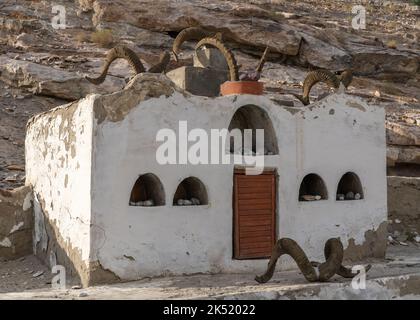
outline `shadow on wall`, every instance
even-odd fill
[[[173,199],[173,205],[176,206],[201,205],[208,205],[208,197],[206,188],[199,178],[193,177],[188,177],[181,182],[178,186]]]
[[[313,201],[324,200],[328,199],[328,194],[326,186],[322,178],[316,174],[312,173],[305,176],[302,181],[300,185],[299,192],[299,201]]]
[[[51,267],[57,264],[65,266],[66,272],[66,278],[68,279],[72,278],[77,282],[82,279],[72,259],[76,258],[76,254],[72,252],[67,252],[67,250],[71,249],[71,244],[67,245],[60,236],[57,227],[46,218],[44,214],[44,207],[43,202],[38,200],[39,196],[35,195],[34,198],[34,224],[33,247],[34,254],[42,261]]]
[[[165,193],[164,188],[159,178],[155,175],[151,173],[147,173],[140,176],[136,181],[132,189],[129,202],[129,206],[143,206],[147,207],[154,206],[165,206]]]
[[[256,136],[256,129],[264,129],[264,155],[277,155],[279,152],[275,131],[271,121],[266,111],[258,106],[252,105],[245,105],[247,106],[240,107],[234,114],[228,128],[229,132],[235,129],[239,129],[243,138],[245,129],[252,129],[252,146],[248,146],[244,145],[244,140],[239,146],[235,145],[233,137],[231,137],[230,146],[230,153],[250,155],[257,153],[257,149]]]
[[[347,200],[357,200],[364,199],[364,194],[361,182],[359,178],[354,172],[348,172],[343,175],[338,184],[337,190],[336,199],[340,201]]]
[[[81,284],[85,287],[95,284],[99,284],[119,282],[120,278],[110,271],[103,269],[98,261],[91,261],[89,266],[82,259],[82,255],[79,249],[73,248],[72,244],[68,240],[64,240],[60,234],[58,229],[54,222],[47,218],[48,215],[44,214],[45,206],[43,200],[38,200],[38,196],[34,195],[34,254],[50,267],[58,264],[65,267],[67,284]]]

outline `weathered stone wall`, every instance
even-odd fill
[[[14,259],[32,253],[32,239],[33,221],[31,188],[26,186],[9,191],[0,189],[0,259]]]
[[[413,232],[415,231],[420,232],[420,177],[406,177],[388,176],[388,213],[389,219],[393,222],[390,226],[390,231],[409,232]]]

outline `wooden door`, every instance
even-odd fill
[[[234,192],[233,196],[234,218],[234,259],[269,258],[276,239],[276,176],[274,171],[266,171],[259,175],[245,175],[244,170],[235,170],[234,177]]]

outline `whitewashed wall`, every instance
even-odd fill
[[[35,204],[34,205],[35,226],[34,239],[34,251],[40,250],[37,254],[46,253],[49,238],[52,234],[47,235],[46,223],[58,229],[58,238],[59,244],[70,256],[70,249],[73,260],[77,254],[78,261],[73,261],[80,270],[89,264],[91,240],[91,162],[93,113],[92,104],[95,98],[93,95],[76,103],[56,108],[46,113],[33,117],[28,124],[25,146],[26,158],[26,184],[33,187]],[[55,255],[55,251],[50,254]]]
[[[215,98],[189,97],[176,93],[170,97],[155,98],[142,102],[119,121],[102,121],[93,127],[92,185],[92,230],[90,259],[96,261],[123,279],[134,279],[146,276],[203,272],[240,272],[245,271],[262,272],[268,260],[232,260],[232,214],[233,165],[158,165],[154,156],[159,145],[155,139],[157,131],[162,128],[178,129],[178,121],[187,119],[189,128],[227,128],[234,113],[241,106],[253,104],[266,110],[274,125],[279,146],[279,155],[266,156],[265,166],[278,169],[278,237],[290,237],[296,240],[312,259],[322,259],[324,242],[331,237],[341,237],[345,248],[349,239],[353,238],[357,244],[363,243],[365,231],[377,229],[381,222],[386,221],[386,186],[384,110],[366,105],[362,100],[342,94],[334,94],[308,108],[296,109],[281,107],[265,97],[245,95]],[[166,191],[166,205],[158,207],[129,207],[130,190],[139,175],[150,172],[158,176]],[[188,176],[198,177],[207,187],[209,204],[204,206],[180,207],[172,206],[172,198],[179,183]],[[297,202],[300,180],[308,173],[318,173],[325,181],[329,195],[328,200],[315,202]],[[346,171],[354,171],[363,183],[365,199],[357,201],[335,202],[337,183]],[[279,264],[279,268],[291,267],[290,261],[286,259]]]

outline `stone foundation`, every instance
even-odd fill
[[[353,262],[357,261],[361,261],[366,258],[377,258],[381,259],[385,258],[386,251],[387,245],[387,222],[383,222],[376,230],[370,230],[365,232],[365,241],[361,244],[355,244],[354,239],[350,239],[347,247],[344,252],[344,261]]]

